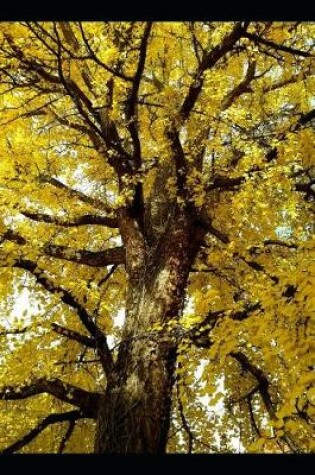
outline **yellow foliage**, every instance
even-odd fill
[[[58,324],[86,337],[90,335],[80,316],[83,308],[109,339],[115,359],[120,341],[130,338],[130,325],[120,321],[131,300],[128,292],[130,265],[103,260],[107,250],[124,245],[135,268],[140,255],[135,236],[142,232],[148,258],[137,295],[141,309],[152,283],[149,267],[157,254],[172,246],[168,234],[152,236],[155,231],[174,224],[172,209],[181,210],[195,226],[189,245],[203,233],[201,243],[188,272],[189,278],[179,316],[167,300],[154,302],[147,312],[166,307],[163,318],[137,323],[138,339],[177,343],[176,382],[168,452],[186,452],[189,441],[188,422],[194,438],[194,452],[237,451],[236,439],[247,452],[315,451],[312,433],[315,400],[314,377],[315,256],[314,213],[315,182],[314,81],[314,59],[308,52],[315,33],[314,23],[252,22],[234,44],[226,42],[238,24],[229,22],[160,22],[152,24],[144,56],[145,22],[39,22],[13,22],[0,24],[0,340],[0,390],[13,386],[18,390],[40,378],[57,378],[88,391],[104,392],[107,383],[98,356],[98,346],[88,347],[53,330]],[[71,410],[72,405],[43,393],[22,401],[6,401],[4,392],[0,407],[0,450],[17,440],[49,414]],[[64,447],[66,452],[92,452],[95,422],[87,418],[76,422],[75,431]],[[57,452],[68,425],[64,423],[42,433],[21,452]],[[143,212],[142,219],[134,220],[132,237],[120,222],[130,208],[129,220]],[[176,259],[170,259],[165,289],[171,286]]]

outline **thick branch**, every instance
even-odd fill
[[[75,331],[67,328],[55,323],[52,323],[52,329],[57,333],[67,338],[78,342],[90,348],[96,349],[96,343],[94,339],[92,338]]]
[[[281,51],[289,53],[293,55],[305,57],[315,57],[315,55],[309,52],[293,48],[288,46],[282,45],[280,45],[264,38],[260,37],[260,36],[253,33],[250,33],[244,30],[241,36],[249,39],[253,41],[256,43],[262,44],[278,51]]]
[[[272,420],[277,420],[276,412],[273,405],[269,392],[269,388],[270,384],[267,377],[262,370],[250,362],[250,361],[246,355],[240,352],[231,352],[230,355],[231,356],[238,361],[242,368],[252,374],[258,383],[258,390],[259,392],[265,407],[269,415]],[[294,453],[298,451],[294,443],[289,435],[285,434],[282,438]]]
[[[139,55],[137,67],[133,80],[132,87],[127,99],[125,108],[128,132],[129,131],[133,146],[133,153],[132,158],[136,169],[140,169],[142,161],[141,152],[141,142],[139,136],[138,113],[138,104],[139,100],[138,96],[140,84],[145,66],[149,39],[152,27],[152,22],[147,22],[145,26],[139,49]],[[132,212],[136,218],[143,231],[144,225],[144,207],[143,186],[141,182],[135,183],[135,192],[132,207]]]
[[[129,275],[133,274],[137,275],[144,262],[145,250],[145,244],[143,235],[135,218],[131,210],[123,207],[119,209],[118,213],[119,217],[120,228],[120,232],[126,251],[126,269]]]
[[[20,211],[20,213],[27,218],[31,219],[35,221],[44,223],[55,224],[59,226],[63,226],[67,228],[79,226],[84,226],[89,224],[94,225],[106,226],[110,228],[118,228],[118,222],[116,218],[111,218],[107,216],[99,216],[91,214],[87,214],[82,216],[77,217],[70,221],[66,221],[63,217],[53,216],[49,214],[41,213],[32,213],[28,211]]]
[[[231,356],[238,361],[242,368],[249,372],[254,376],[257,381],[259,385],[259,391],[261,395],[266,408],[269,414],[273,417],[275,416],[275,412],[272,403],[268,390],[269,386],[269,382],[266,376],[263,371],[259,368],[252,364],[245,354],[238,352],[231,352]]]
[[[306,124],[314,119],[315,119],[315,109],[313,109],[308,112],[304,114],[301,115],[294,129],[294,131]]]
[[[203,86],[203,73],[208,69],[214,67],[216,63],[230,51],[231,51],[236,42],[244,35],[244,29],[240,23],[237,23],[229,34],[225,36],[221,43],[213,48],[211,51],[204,56],[198,69],[195,74],[194,80],[190,86],[186,97],[180,109],[180,115],[182,122],[186,121],[198,98]]]
[[[284,241],[278,240],[265,240],[263,244],[264,244],[264,246],[274,245],[276,246],[285,247],[291,249],[297,249],[298,247],[298,245],[294,243],[288,243]]]
[[[279,279],[277,276],[269,274],[266,270],[264,266],[252,260],[249,260],[243,256],[236,252],[232,254],[234,258],[239,259],[250,267],[256,271],[261,272],[269,278],[276,284],[279,283]]]
[[[247,177],[251,176],[253,173],[263,171],[263,169],[257,167],[257,169],[246,172],[243,176],[235,177],[231,178],[226,176],[218,176],[206,187],[207,191],[218,189],[222,191],[233,191],[237,189],[240,185],[246,182]],[[307,194],[307,196],[311,196],[315,197],[315,182],[311,182],[307,183],[295,183],[295,190]],[[269,161],[270,153],[266,155],[267,162]],[[275,151],[273,148],[272,150],[274,153]]]
[[[113,211],[107,204],[102,201],[87,195],[78,190],[73,189],[68,186],[57,179],[53,177],[46,175],[42,174],[39,178],[40,182],[47,183],[66,192],[70,198],[78,198],[83,202],[89,204],[98,209],[105,211],[109,213]]]
[[[295,184],[295,190],[306,194],[306,197],[311,197],[315,198],[315,182],[310,182],[308,183],[299,183]]]
[[[21,259],[15,262],[14,266],[25,270],[31,273],[35,277],[37,282],[43,286],[47,290],[51,293],[59,295],[61,301],[75,310],[81,322],[96,341],[96,348],[99,355],[102,366],[106,374],[110,375],[113,365],[113,360],[108,345],[106,336],[96,324],[83,306],[67,291],[61,287],[54,284],[50,279],[43,275],[42,270],[38,268],[36,263],[29,260]]]
[[[219,230],[212,225],[211,220],[210,218],[206,216],[205,212],[200,212],[198,216],[198,223],[209,233],[214,236],[218,239],[225,244],[228,244],[230,241],[229,237],[223,232]]]
[[[226,176],[222,176],[218,175],[214,179],[212,183],[211,183],[207,186],[207,190],[210,191],[215,189],[219,189],[227,191],[233,190],[238,187],[243,183],[246,181],[246,176],[242,176],[231,178],[230,178]]]
[[[110,248],[104,251],[100,251],[96,252],[84,250],[74,250],[66,246],[50,245],[46,245],[44,249],[45,254],[57,258],[75,262],[93,267],[103,267],[108,265],[117,264],[124,264],[125,260],[125,251],[124,247]]]
[[[233,320],[241,321],[246,319],[257,310],[261,310],[261,304],[258,302],[251,304],[247,304],[242,310],[236,311],[233,313],[228,313],[226,310],[210,311],[201,322],[197,324],[188,332],[190,340],[199,348],[210,348],[211,342],[209,338],[209,334],[216,324],[218,318],[221,317],[229,318]]]
[[[25,211],[19,211],[22,215],[34,221],[55,224],[59,226],[68,227],[74,227],[86,225],[100,225],[112,228],[118,228],[118,219],[105,216],[90,215],[90,214],[77,217],[71,220],[67,220],[62,217],[53,216],[48,214],[42,213],[36,213]]]
[[[253,62],[248,64],[248,66],[247,71],[244,80],[233,89],[225,98],[222,104],[222,110],[225,110],[229,108],[233,103],[236,99],[245,93],[252,92],[250,85],[251,82],[255,77],[256,64]]]
[[[15,242],[18,244],[22,245],[26,244],[26,240],[20,235],[16,232],[10,229],[9,229],[1,236],[1,240],[7,240]]]
[[[25,327],[21,329],[4,330],[2,331],[1,329],[0,333],[0,337],[4,336],[15,335],[25,334],[27,330],[27,327]]]
[[[172,158],[174,161],[176,169],[177,187],[179,195],[185,195],[185,191],[184,187],[186,179],[187,169],[187,163],[185,159],[185,155],[182,147],[178,131],[175,126],[175,124],[171,124],[171,125],[167,131],[166,134],[171,144],[172,154]]]
[[[81,411],[75,410],[64,413],[56,414],[52,414],[43,419],[38,425],[27,434],[19,440],[15,442],[1,452],[0,453],[5,454],[12,454],[16,452],[22,448],[27,445],[33,440],[50,425],[57,423],[69,422],[69,427],[72,427],[76,420],[84,418],[89,416],[82,415]]]
[[[128,98],[126,105],[126,117],[128,121],[128,129],[130,133],[132,140],[134,149],[134,153],[133,157],[135,161],[136,166],[140,168],[141,162],[141,146],[138,134],[137,108],[138,98],[138,94],[141,80],[144,69],[147,52],[149,38],[152,27],[152,22],[148,22],[145,27],[143,35],[141,40],[139,52],[139,57],[136,72],[134,76],[131,91]]]
[[[252,364],[245,354],[238,352],[231,352],[230,355],[231,356],[238,361],[242,368],[252,374],[258,383],[258,390],[259,392],[265,407],[269,415],[272,420],[277,420],[276,413],[268,389],[270,385],[267,377],[261,369]],[[298,451],[294,444],[289,435],[285,434],[282,438],[294,453]]]
[[[96,417],[97,411],[100,401],[101,396],[99,393],[89,392],[78,387],[64,382],[59,379],[54,379],[48,380],[41,378],[28,385],[15,388],[11,386],[3,387],[0,393],[0,399],[8,401],[9,400],[17,400],[26,399],[33,396],[45,393],[53,396],[60,400],[79,407],[82,414],[86,417]]]
[[[271,398],[268,389],[270,385],[267,377],[261,369],[251,363],[245,354],[238,351],[229,354],[240,363],[241,367],[252,374],[258,383],[258,390],[263,401],[265,407],[269,415],[270,419],[275,420],[277,419],[276,412],[273,406]],[[284,441],[293,452],[298,452],[298,450],[288,433],[281,437]]]

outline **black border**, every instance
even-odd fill
[[[153,468],[155,473],[164,474],[166,469],[171,470],[170,474],[175,475],[182,471],[194,475],[194,469],[205,469],[205,474],[238,473],[244,475],[248,473],[253,474],[257,466],[264,474],[266,469],[272,469],[272,473],[283,473],[285,469],[301,470],[306,469],[308,464],[315,463],[312,455],[254,454],[247,454],[237,455],[231,454],[197,455],[166,455],[162,456],[154,455],[106,455],[102,456],[74,454],[56,455],[31,455],[20,455],[0,456],[0,468],[6,465],[11,472],[16,473],[16,469],[22,469],[24,473],[30,468],[32,475],[37,472],[42,475],[43,471],[48,468],[54,473],[55,469],[68,470],[73,474],[78,467],[83,475],[101,473],[133,473],[134,469],[138,470],[143,468],[148,475],[148,469]],[[127,468],[128,472],[123,469]]]
[[[172,0],[163,3],[161,0],[157,2],[138,2],[129,0],[124,3],[120,1],[93,0],[72,2],[66,0],[62,2],[55,0],[48,2],[24,2],[16,0],[10,2],[8,0],[1,5],[0,14],[0,20],[10,21],[25,20],[80,20],[84,21],[95,20],[126,20],[154,20],[158,21],[167,20],[179,21],[190,20],[230,21],[241,20],[258,20],[262,21],[271,20],[287,21],[291,20],[310,21],[315,21],[315,2],[298,0],[294,1],[264,0],[247,2],[243,0],[234,1],[230,0],[223,2],[219,0],[186,0],[181,2]]]
[[[84,21],[101,20],[118,20],[122,21],[135,20],[177,21],[192,20],[225,21],[246,20],[315,21],[315,2],[287,2],[283,4],[276,0],[271,4],[267,4],[266,0],[249,4],[236,1],[230,3],[217,0],[200,1],[192,0],[189,5],[187,0],[182,4],[169,0],[166,5],[160,2],[136,5],[135,0],[124,3],[103,0],[83,2],[79,0],[74,4],[64,1],[59,3],[55,0],[51,2],[25,2],[18,4],[17,0],[11,2],[6,1],[0,8],[0,21],[37,20],[80,20]],[[203,468],[212,473],[217,470],[223,471],[230,468],[234,471],[254,468],[258,466],[262,470],[270,467],[274,470],[290,468],[295,469],[304,467],[306,464],[314,462],[312,455],[252,454],[232,455],[228,454],[202,455],[184,455],[148,456],[144,455],[138,456],[118,456],[110,455],[106,456],[70,454],[61,455],[35,454],[0,456],[0,468],[7,465],[10,472],[22,468],[23,472],[29,468],[34,473],[37,467],[41,474],[46,467],[53,470],[59,469],[73,471],[78,467],[87,474],[99,466],[101,470],[107,472],[112,469],[116,472],[126,467],[129,470],[143,466],[146,470],[151,467],[158,471],[166,468],[176,471]]]

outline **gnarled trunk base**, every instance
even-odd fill
[[[180,212],[165,233],[162,240],[144,252],[134,244],[127,251],[127,270],[129,281],[126,318],[123,337],[114,370],[108,383],[102,406],[99,412],[95,448],[96,453],[165,453],[170,422],[172,390],[176,357],[176,343],[166,334],[151,335],[154,324],[163,325],[181,314],[190,267],[198,248],[196,234],[192,235],[190,217]],[[131,254],[130,265],[128,268],[128,258]]]
[[[99,415],[95,448],[96,453],[117,453],[121,454],[136,453],[165,453],[170,419],[171,401],[175,356],[175,349],[164,350],[165,355],[158,360],[155,353],[148,348],[148,342],[141,341],[142,353],[147,356],[140,368],[134,368],[133,372],[127,372],[123,381],[114,386],[110,385],[107,389]]]

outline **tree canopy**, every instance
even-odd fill
[[[0,23],[0,449],[4,452],[92,452],[98,408],[123,345],[129,338],[150,346],[152,340],[173,342],[176,352],[167,443],[167,452],[314,452],[315,389],[314,384],[315,245],[314,224],[315,172],[314,128],[315,112],[315,23],[296,22],[22,22]],[[155,302],[156,316],[137,323],[137,315],[123,319],[131,302],[126,292],[134,278],[149,288],[150,274],[139,272],[138,262],[150,262],[153,248],[160,255],[175,247],[170,262],[187,261],[176,256],[176,233],[166,234],[169,225],[181,228],[181,212],[192,217],[190,240],[199,235],[189,265],[189,276],[178,284],[159,276],[159,287],[175,288],[176,311],[160,311],[159,297]],[[159,356],[151,351],[152,366]]]

